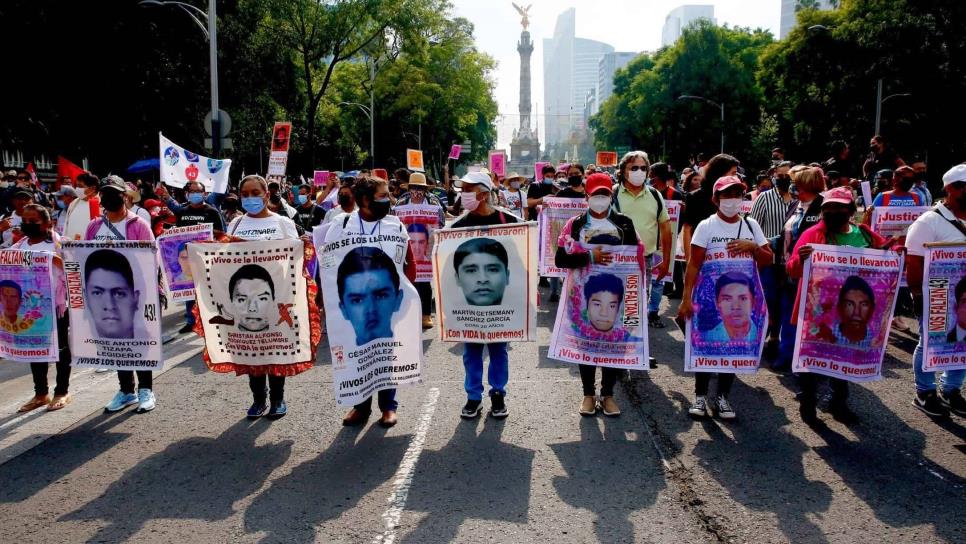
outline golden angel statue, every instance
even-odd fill
[[[522,8],[514,2],[511,2],[514,7],[518,13],[522,16],[521,24],[524,30],[528,29],[529,23],[529,11],[533,4],[528,4],[526,8]]]

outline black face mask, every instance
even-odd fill
[[[115,191],[106,191],[101,194],[100,203],[107,211],[116,212],[123,208],[124,204],[124,200],[122,195]]]
[[[782,192],[788,192],[790,188],[791,184],[791,178],[788,176],[778,176],[774,181],[775,186]]]
[[[388,199],[382,202],[375,200],[371,201],[369,207],[369,211],[372,215],[374,221],[378,221],[387,216],[390,210],[390,202]]]
[[[582,183],[583,180],[581,176],[577,175],[579,176],[569,176],[568,179],[568,184],[572,187],[579,187]]]
[[[43,236],[44,232],[40,224],[34,223],[21,223],[20,229],[23,234],[29,238],[38,238]]]
[[[904,177],[899,180],[897,185],[901,190],[905,191],[909,191],[915,183],[915,179],[911,177]]]
[[[352,202],[352,196],[348,195],[340,195],[338,198],[338,203],[343,209],[348,207]]]
[[[848,212],[826,212],[822,214],[823,221],[828,228],[833,231],[837,231],[849,222],[850,216]]]

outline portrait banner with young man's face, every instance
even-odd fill
[[[879,380],[902,271],[902,256],[893,251],[857,248],[846,246],[813,245],[814,250],[805,263],[802,280],[793,367],[793,372],[812,372],[855,382]]]
[[[57,362],[59,355],[59,348],[56,321],[54,253],[14,250],[1,250],[0,255],[0,357],[11,361],[26,362]]]
[[[272,240],[223,243],[192,243],[188,245],[189,265],[195,282],[196,302],[203,328],[207,352],[213,364],[226,363],[255,366],[273,364],[287,364],[314,359],[311,336],[305,280],[303,276],[304,248],[302,240]]]
[[[966,369],[966,243],[954,244],[946,244],[926,247],[923,281],[923,319],[922,342],[923,356],[922,369],[926,372]]]
[[[358,404],[378,391],[421,381],[422,340],[420,299],[416,289],[406,276],[404,269],[408,243],[404,227],[400,224],[392,225],[384,221],[373,234],[348,234],[339,223],[328,229],[323,245],[317,248],[319,259],[336,401],[339,405],[348,406]]]
[[[408,204],[395,207],[392,212],[404,224],[409,235],[409,241],[416,267],[416,282],[431,282],[433,277],[431,256],[433,233],[439,224],[440,218],[439,206],[424,204]]]
[[[539,251],[538,260],[539,276],[544,277],[554,277],[565,278],[568,274],[568,270],[556,267],[555,262],[555,256],[558,245],[558,238],[568,220],[587,212],[588,204],[585,199],[564,198],[544,197],[538,218],[538,243]]]
[[[157,239],[159,250],[163,277],[165,286],[170,302],[176,303],[190,301],[195,299],[195,283],[190,270],[188,252],[188,244],[192,242],[209,241],[213,240],[213,226],[209,223],[173,228],[169,229]]]
[[[749,257],[730,257],[728,250],[709,252],[699,272],[695,285],[692,300],[694,311],[693,317],[687,322],[685,334],[685,372],[755,373],[758,369],[768,325],[767,305],[755,262]]]
[[[163,365],[158,280],[157,243],[153,241],[68,241],[63,243],[63,256],[70,323],[70,343],[72,366],[106,368],[117,370],[159,370]]]
[[[647,303],[646,292],[646,279],[640,267],[636,246],[616,246],[607,249],[613,256],[612,264],[594,264],[588,267],[571,270],[565,281],[548,352],[548,358],[573,363],[626,369],[649,370],[648,357],[647,326],[644,316]]]
[[[536,336],[537,261],[535,248],[537,223],[530,222],[505,225],[436,230],[433,250],[434,278],[433,286],[435,293],[441,340],[452,342],[486,343],[516,341],[534,341]]]

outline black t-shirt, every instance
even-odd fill
[[[685,198],[684,194],[680,191],[669,185],[662,190],[658,190],[661,194],[665,201],[683,201]]]
[[[196,225],[206,223],[211,223],[214,230],[224,231],[225,229],[223,220],[221,214],[209,204],[205,203],[202,207],[198,208],[187,206],[183,207],[177,218],[176,226],[180,227]]]
[[[517,223],[518,219],[513,215],[507,212],[500,210],[496,210],[487,216],[482,216],[472,213],[468,213],[458,219],[452,224],[452,228],[490,226],[504,224]]]
[[[685,207],[681,221],[682,225],[690,225],[694,230],[700,222],[716,213],[717,209],[711,200],[709,192],[702,188],[687,195],[684,200]]]
[[[314,204],[310,206],[300,206],[296,208],[296,217],[292,219],[299,224],[304,230],[309,231],[321,223],[325,215],[325,210]]]
[[[542,198],[546,196],[553,196],[556,188],[553,183],[546,184],[539,182],[535,182],[530,184],[527,190],[527,199],[533,199]],[[537,215],[535,209],[529,213],[529,220],[537,220]]]
[[[574,188],[570,187],[566,187],[556,193],[555,197],[562,198],[585,198],[586,194],[585,192],[577,192]],[[528,195],[528,198],[533,198]]]

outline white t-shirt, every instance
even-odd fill
[[[299,238],[295,224],[291,219],[275,214],[262,218],[252,217],[246,214],[232,220],[228,228],[229,235],[248,240],[271,240],[294,239]]]
[[[325,236],[325,241],[329,242],[338,239],[344,235],[360,234],[369,235],[390,234],[398,236],[402,241],[398,243],[390,240],[377,243],[380,249],[401,265],[406,255],[409,239],[408,232],[397,216],[388,215],[377,222],[362,221],[357,211],[348,214],[337,216]]]
[[[145,220],[148,225],[152,224],[151,216],[149,211],[139,205],[135,204],[130,209],[130,211],[134,212],[137,216]]]
[[[579,233],[579,240],[586,249],[600,244],[615,245],[619,245],[621,241],[620,231],[607,217],[599,219],[588,214],[589,219]]]
[[[123,236],[119,237],[110,229],[106,220],[102,222],[102,224],[96,234],[94,240],[100,241],[111,240],[125,239],[128,219],[126,216],[119,222],[110,222],[116,231]]]
[[[692,245],[704,248],[708,251],[725,249],[728,242],[738,239],[752,240],[760,247],[768,243],[759,224],[752,218],[740,218],[736,223],[726,223],[717,213],[699,223],[692,236]]]
[[[507,208],[511,211],[520,214],[525,206],[527,198],[525,190],[518,190],[516,193],[509,190],[502,190],[501,193],[506,203]]]
[[[966,228],[966,222],[955,217],[951,211],[943,204],[938,204],[933,208],[940,213],[929,211],[922,214],[910,227],[907,234],[905,243],[909,254],[924,257],[925,253],[924,244],[939,242],[957,242],[966,241],[966,236],[955,227],[951,222],[958,222]]]
[[[13,229],[20,226],[22,222],[22,218],[15,211],[7,218],[10,225],[9,229],[3,232],[2,239],[2,243],[0,247],[7,248],[13,244]]]

